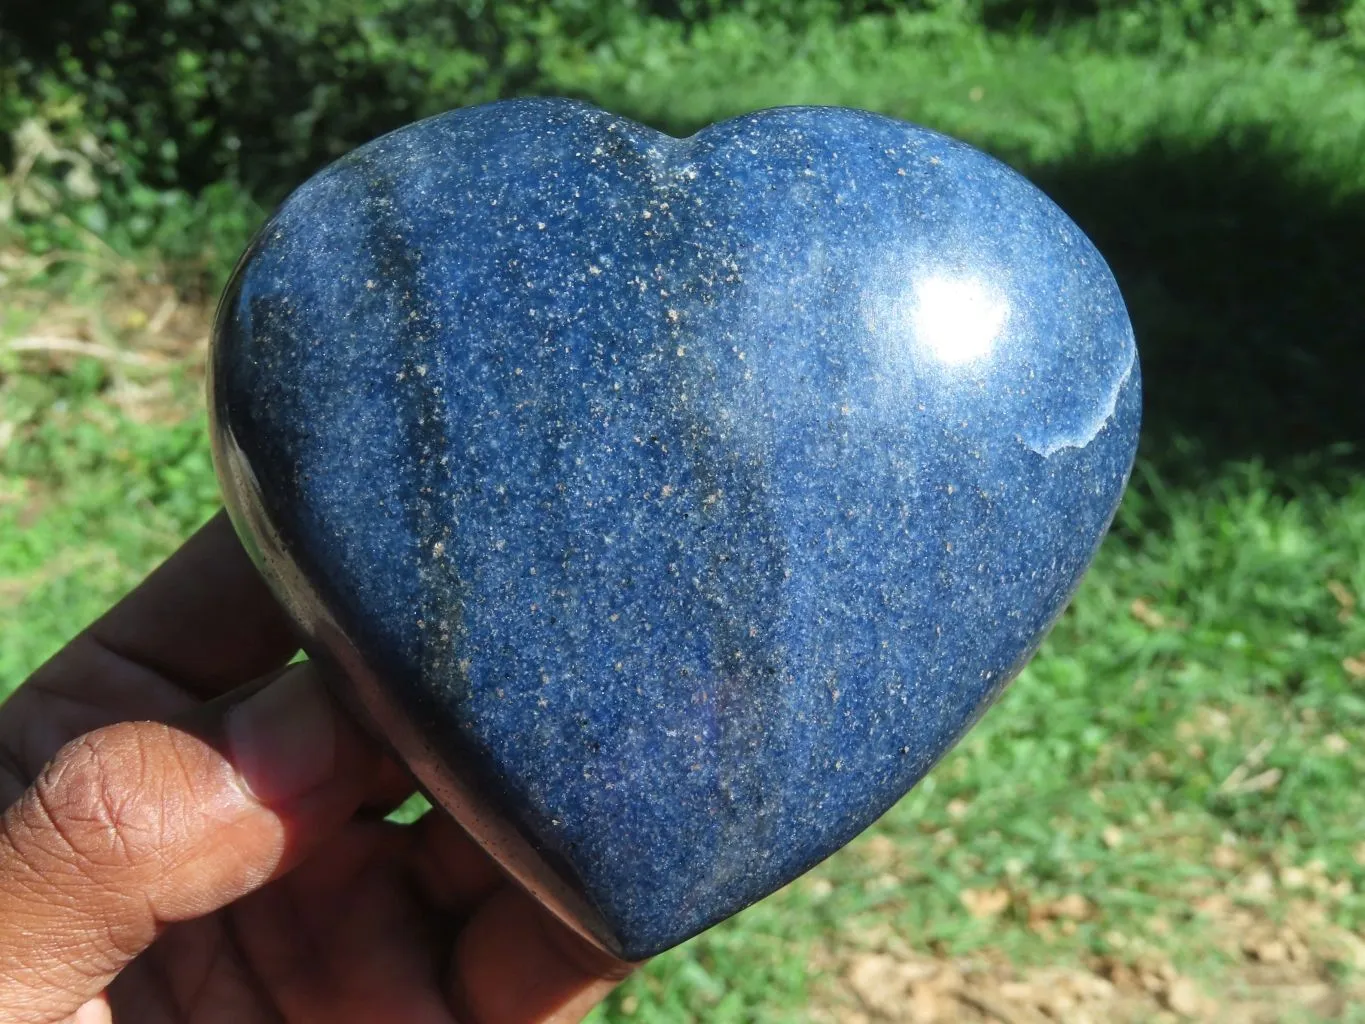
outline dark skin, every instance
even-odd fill
[[[377,1024],[522,1024],[578,1020],[629,972],[630,966],[595,950],[514,887],[449,817],[434,811],[409,827],[386,823],[381,816],[412,790],[412,782],[330,700],[311,666],[285,667],[297,649],[287,623],[220,514],[134,592],[44,665],[0,710],[0,929],[0,1022],[127,1021],[139,1024]]]

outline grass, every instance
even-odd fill
[[[872,1013],[877,994],[848,979],[876,956],[972,965],[996,995],[1058,967],[1107,979],[1126,1000],[1096,1019],[1200,1016],[1174,996],[1176,975],[1229,1005],[1241,999],[1282,1020],[1365,1019],[1346,1004],[1365,976],[1365,851],[1359,832],[1365,797],[1365,482],[1356,476],[1365,299],[1358,285],[1359,238],[1365,237],[1365,79],[1334,46],[1250,29],[1235,48],[1213,39],[1194,51],[1101,49],[1077,31],[1040,37],[992,37],[902,18],[757,44],[742,21],[722,19],[690,39],[631,39],[559,69],[563,88],[679,130],[745,109],[785,102],[837,102],[882,109],[970,138],[1022,167],[1072,211],[1111,259],[1133,310],[1148,383],[1148,417],[1140,463],[1115,527],[1072,607],[1024,674],[966,741],[871,831],[801,881],[653,964],[612,997],[599,1019],[755,1021]],[[51,336],[56,322],[105,347],[98,359],[0,349],[0,689],[10,687],[136,580],[217,506],[200,411],[197,346],[178,348],[154,322],[163,297],[140,266],[61,277],[63,291],[8,289],[0,309],[0,337]],[[108,353],[160,351],[161,362],[143,366]],[[22,283],[27,256],[11,251],[10,281]],[[1293,984],[1298,996],[1282,1007],[1264,993]],[[990,1020],[980,999],[961,997],[960,1011]],[[177,338],[202,336],[202,315],[184,322]],[[920,983],[902,979],[906,1005]]]

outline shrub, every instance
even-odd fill
[[[154,249],[183,267],[222,267],[268,207],[318,166],[384,131],[439,110],[521,93],[580,95],[680,132],[730,110],[736,79],[758,80],[833,46],[850,76],[889,48],[936,48],[947,35],[965,52],[1020,34],[1065,36],[1093,48],[1185,54],[1192,48],[1219,46],[1234,52],[1255,31],[1287,48],[1316,34],[1365,41],[1365,0],[757,0],[191,0],[5,0],[0,38],[0,221],[22,230],[25,245],[37,251],[79,249],[90,232],[122,252]],[[682,94],[661,70],[681,68],[700,91]]]

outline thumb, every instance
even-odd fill
[[[61,749],[30,788],[0,818],[0,1004],[5,1022],[45,1022],[63,1019],[98,993],[169,924],[209,914],[279,876],[356,811],[379,764],[379,756],[330,700],[313,666],[295,665],[265,685],[239,691],[203,707],[181,726],[141,721],[111,725],[81,736]]]

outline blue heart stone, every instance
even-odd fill
[[[1134,456],[1141,394],[1133,335],[1114,278],[1082,231],[1026,180],[968,145],[892,119],[847,109],[789,108],[736,118],[681,141],[577,102],[528,99],[457,111],[398,130],[344,157],[293,193],[251,246],[223,299],[212,360],[215,451],[232,515],[267,576],[345,689],[441,803],[554,910],[622,956],[639,959],[678,943],[784,884],[850,840],[925,775],[1020,670],[1074,590],[1115,510]]]

